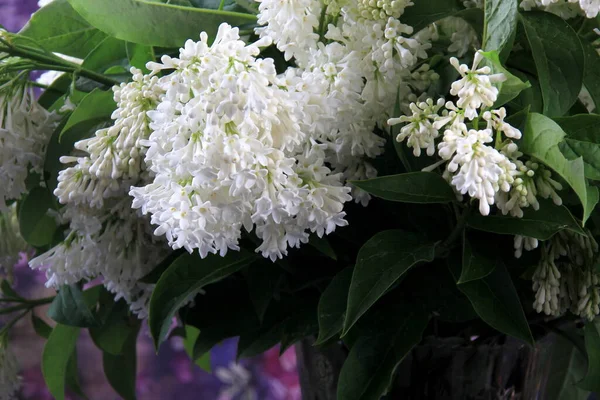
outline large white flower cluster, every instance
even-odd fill
[[[15,77],[0,85],[0,210],[6,210],[6,201],[19,199],[26,191],[26,178],[30,172],[41,173],[42,166],[45,149],[50,137],[58,122],[57,115],[48,111],[38,104],[32,89],[26,82],[18,82],[19,78]]]
[[[595,18],[600,12],[600,0],[522,0],[520,4],[521,7],[526,10],[530,10],[534,8],[540,8],[566,19],[580,15],[584,15],[588,18]]]
[[[460,195],[468,195],[479,200],[479,209],[482,215],[489,215],[491,205],[496,204],[502,213],[522,218],[523,209],[530,206],[537,210],[539,206],[537,196],[553,199],[556,204],[561,204],[561,200],[556,191],[562,189],[561,185],[552,179],[550,171],[539,164],[531,161],[523,162],[515,140],[521,138],[521,132],[505,121],[506,113],[505,108],[493,109],[498,96],[498,90],[494,84],[506,79],[503,74],[492,74],[489,66],[478,67],[484,57],[481,52],[476,52],[472,68],[460,63],[456,58],[451,58],[450,62],[460,74],[460,79],[451,85],[450,94],[457,97],[456,104],[439,99],[436,104],[430,99],[424,102],[411,104],[412,114],[389,119],[388,123],[392,125],[404,123],[396,140],[406,142],[415,156],[419,156],[424,148],[429,156],[435,155],[436,147],[441,160],[428,168],[432,170],[445,163],[443,175]],[[477,127],[470,121],[477,121]]]
[[[102,276],[105,287],[116,294],[116,298],[124,298],[141,318],[145,316],[152,286],[137,281],[149,272],[166,253],[166,246],[152,235],[152,230],[147,218],[141,217],[131,206],[132,199],[127,194],[131,185],[146,182],[149,178],[143,158],[146,150],[140,143],[148,139],[150,132],[148,111],[155,109],[163,90],[156,85],[158,78],[154,76],[144,76],[138,69],[132,69],[133,80],[113,88],[117,108],[112,115],[114,123],[111,127],[99,130],[93,137],[76,143],[74,148],[80,152],[80,156],[63,156],[60,161],[67,164],[76,163],[59,173],[58,185],[54,193],[63,205],[58,218],[60,223],[68,225],[63,242],[29,262],[32,268],[46,270],[47,286],[57,287]]]
[[[175,70],[159,80],[158,85],[164,88],[165,93],[155,111],[150,113],[152,134],[145,143],[148,148],[145,161],[154,176],[151,183],[131,190],[134,207],[152,215],[152,223],[157,225],[156,235],[165,235],[173,248],[197,249],[202,257],[210,253],[225,254],[228,249],[237,250],[243,227],[249,232],[253,229],[262,242],[258,249],[265,257],[275,259],[286,254],[287,249],[308,242],[308,232],[329,233],[337,226],[345,225],[343,204],[351,199],[339,173],[334,173],[323,163],[326,145],[317,143],[301,125],[304,116],[301,102],[284,80],[277,77],[272,59],[256,59],[263,42],[247,45],[239,39],[238,29],[222,24],[212,45],[208,46],[208,36],[203,33],[199,42],[188,41],[180,53],[180,58],[163,57],[161,64],[151,63],[147,65],[156,73],[162,70]]]

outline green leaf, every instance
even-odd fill
[[[131,331],[137,329],[137,324],[135,320],[130,319],[128,306],[124,301],[120,301],[112,306],[104,323],[99,326],[90,328],[89,332],[94,344],[104,352],[114,355],[121,355],[124,349],[126,341]]]
[[[39,336],[43,338],[48,339],[52,331],[52,327],[51,327],[43,320],[39,317],[32,313],[31,318],[32,316],[32,323],[34,330]]]
[[[319,334],[315,344],[322,344],[337,334],[342,330],[345,314],[348,295],[353,272],[353,267],[348,267],[336,275],[331,281],[321,296],[318,307]]]
[[[498,52],[494,51],[489,51],[481,53],[485,58],[485,65],[489,66],[494,74],[499,73],[504,74],[506,80],[497,84],[497,87],[499,91],[498,97],[492,108],[498,108],[517,97],[521,92],[531,87],[530,82],[524,82],[519,78],[504,68],[499,58]]]
[[[362,181],[353,181],[352,184],[373,195],[387,200],[394,201],[412,203],[445,203],[455,201],[456,197],[452,189],[444,179],[438,174],[430,172],[414,172],[380,177]]]
[[[229,251],[225,257],[209,254],[205,259],[201,259],[198,254],[185,254],[179,257],[162,275],[153,291],[150,301],[149,310],[149,326],[156,348],[165,340],[170,327],[172,318],[180,307],[194,297],[204,286],[217,281],[243,268],[256,259],[254,254],[242,250],[238,252]]]
[[[594,210],[600,199],[600,195],[598,187],[587,185],[587,200],[586,204],[584,208],[584,214],[583,218],[584,224],[588,219]]]
[[[585,66],[583,76],[583,84],[590,94],[594,102],[595,107],[594,112],[598,113],[600,109],[600,70],[597,65],[600,65],[600,56],[592,45],[584,39],[580,37],[580,41],[583,49],[585,60]]]
[[[253,263],[247,270],[246,277],[246,283],[248,288],[248,292],[258,318],[262,321],[265,313],[275,293],[274,293],[282,277],[282,272],[280,267],[266,259],[265,261]]]
[[[367,242],[359,251],[349,291],[346,314],[342,336],[349,331],[356,322],[394,283],[414,265],[422,261],[430,261],[434,260],[435,244],[429,243],[417,234],[396,230],[389,230],[378,233]]]
[[[30,19],[24,28],[20,31],[20,35],[33,39],[47,51],[56,52],[82,59],[107,36],[93,27],[74,10],[67,0],[56,0],[37,11]],[[31,45],[30,41],[17,38],[17,42],[22,44]]]
[[[136,400],[136,384],[137,362],[136,343],[139,330],[139,323],[138,328],[131,331],[128,336],[121,355],[115,355],[105,352],[103,354],[103,367],[105,375],[112,388],[125,400]]]
[[[103,91],[96,88],[85,96],[70,116],[60,135],[59,140],[60,141],[64,133],[80,123],[99,122],[109,120],[113,112],[117,107],[113,98],[114,94],[112,91]]]
[[[483,49],[487,51],[496,51],[500,53],[504,47],[510,40],[516,29],[518,13],[518,6],[517,1],[511,0],[486,0],[484,8],[485,16],[483,39]]]
[[[585,375],[586,367],[586,358],[570,340],[558,335],[552,335],[553,343],[551,349],[551,358],[547,364],[549,368],[547,383],[544,392],[546,400],[588,400],[590,393],[576,386],[578,382],[582,380]]]
[[[108,36],[91,51],[83,61],[82,66],[87,69],[103,73],[109,68],[116,65],[123,66],[123,62],[127,59],[126,42]]]
[[[21,203],[19,211],[19,226],[21,235],[26,242],[35,247],[40,247],[48,245],[52,243],[57,228],[55,218],[47,213],[50,210],[56,210],[55,201],[52,195],[47,188],[39,187],[39,186],[32,189]]]
[[[138,0],[104,0],[100,2],[96,0],[68,0],[75,10],[92,25],[109,35],[122,40],[149,46],[172,47],[181,47],[187,39],[197,40],[200,31],[206,31],[210,38],[214,38],[220,24],[226,22],[233,26],[256,23],[256,16],[251,14],[188,7]]]
[[[185,328],[184,349],[186,353],[194,362],[198,366],[205,371],[211,373],[211,367],[210,360],[211,362],[210,352],[204,353],[201,357],[194,359],[193,353],[194,345],[200,334],[200,330],[197,328],[190,325],[186,325]]]
[[[582,86],[584,65],[584,55],[580,41],[576,33],[565,20],[555,15],[545,12],[529,12],[521,15],[520,20],[523,26],[532,51],[541,88],[544,103],[543,114],[550,116],[561,116],[568,112],[577,99]]]
[[[141,70],[144,73],[149,73],[149,71],[146,67],[147,62],[155,60],[155,56],[154,51],[152,47],[133,43],[127,43],[126,50],[130,65]]]
[[[566,133],[565,140],[558,145],[560,149],[567,159],[572,160],[582,157],[584,164],[584,173],[586,178],[596,180],[600,180],[600,115],[594,114],[582,114],[569,117],[554,119]]]
[[[566,135],[559,125],[549,118],[537,113],[531,113],[527,121],[520,148],[524,153],[537,159],[552,169],[568,183],[577,195],[583,206],[585,216],[590,214],[588,203],[587,187],[584,172],[584,165],[582,157],[574,160],[567,160],[560,150],[559,145],[563,140]],[[587,220],[584,216],[583,223]]]
[[[493,270],[496,266],[496,260],[493,259],[484,254],[476,247],[472,246],[471,242],[466,237],[463,244],[463,258],[461,274],[457,283],[461,284],[484,278],[494,271]]]
[[[44,348],[42,359],[42,369],[44,380],[49,391],[56,400],[65,400],[65,386],[68,363],[75,349],[76,342],[79,335],[80,328],[57,324],[53,330]]]
[[[564,229],[584,235],[585,233],[579,224],[565,206],[556,206],[552,201],[544,199],[539,199],[540,205],[540,209],[536,211],[531,208],[525,208],[523,218],[518,218],[509,216],[497,215],[483,216],[477,213],[472,213],[467,219],[467,225],[472,228],[483,231],[501,234],[514,235],[519,235],[531,237],[541,240],[548,240],[555,234]]]
[[[399,364],[415,345],[421,341],[422,334],[428,323],[428,314],[420,308],[408,305],[396,307],[382,318],[385,322],[379,332],[362,335],[352,347],[348,356],[342,367],[339,378],[337,397],[344,400],[379,400],[393,381],[393,374]]]
[[[403,23],[413,27],[416,33],[431,23],[455,14],[465,9],[458,0],[431,0],[425,1],[421,0],[413,1],[414,5],[413,5],[406,8],[401,18],[402,22]]]
[[[331,246],[326,236],[319,237],[315,234],[310,236],[308,244],[317,250],[324,255],[332,259],[333,260],[337,261],[337,256],[334,250]]]
[[[59,290],[48,310],[48,316],[58,323],[65,325],[79,327],[86,327],[97,326],[98,322],[90,310],[89,306],[84,298],[83,294],[77,285],[63,285]]]
[[[600,334],[598,330],[598,327],[595,322],[588,322],[585,325],[584,329],[585,347],[587,353],[588,363],[588,369],[585,378],[578,385],[580,388],[594,392],[600,392]]]
[[[530,344],[534,343],[529,326],[517,293],[511,278],[506,268],[501,262],[497,262],[495,269],[488,275],[484,278],[457,285],[458,287],[468,298],[476,312],[482,320],[495,329],[503,333],[525,341]]]
[[[67,364],[66,377],[65,383],[68,389],[76,394],[80,397],[87,399],[81,387],[77,359],[77,349],[75,348],[72,353]]]

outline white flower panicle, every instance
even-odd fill
[[[583,15],[587,18],[596,18],[600,11],[600,0],[522,0],[520,6],[525,10],[530,10],[534,8],[540,8],[544,10],[558,15],[562,18],[566,19],[575,17],[579,15]]]
[[[461,78],[452,84],[450,93],[458,97],[456,104],[449,101],[444,106],[442,98],[434,105],[433,100],[411,104],[412,115],[388,119],[388,125],[405,124],[397,137],[398,142],[406,141],[408,147],[412,147],[415,156],[419,156],[422,149],[426,149],[429,156],[434,154],[437,140],[438,155],[442,160],[425,169],[432,170],[446,162],[444,175],[458,194],[470,196],[479,200],[479,210],[482,215],[488,215],[492,205],[496,204],[503,213],[522,218],[523,209],[530,206],[536,210],[540,207],[536,197],[551,198],[558,206],[563,202],[557,192],[562,189],[561,184],[553,179],[550,171],[540,164],[531,160],[524,162],[519,159],[522,155],[514,141],[521,138],[521,132],[505,121],[507,111],[503,108],[491,109],[498,96],[498,89],[493,85],[506,79],[503,74],[493,74],[489,66],[478,68],[484,57],[481,52],[476,52],[472,68],[458,64],[457,58],[451,58],[450,63],[459,71]],[[484,129],[469,128],[470,120],[487,123]],[[523,239],[516,239],[516,254],[521,254]],[[531,247],[533,243],[527,242],[525,248]]]
[[[6,201],[18,199],[26,192],[25,180],[30,172],[40,173],[47,144],[53,131],[57,125],[58,121],[57,115],[46,110],[36,101],[33,91],[29,84],[12,80],[0,85],[0,210],[6,210]]]
[[[133,81],[129,83],[124,83],[113,88],[117,109],[112,113],[113,126],[97,131],[93,137],[75,143],[75,148],[86,153],[85,157],[75,157],[67,156],[61,157],[61,162],[66,163],[77,162],[75,166],[67,168],[59,173],[58,185],[54,192],[62,204],[88,204],[93,207],[102,207],[105,199],[126,193],[130,186],[139,182],[146,169],[143,159],[146,149],[141,143],[149,137],[150,132],[148,112],[154,110],[163,91],[157,84],[158,77],[150,75],[145,77],[140,70],[132,68]]]
[[[102,209],[81,205],[70,204],[61,210],[61,222],[70,224],[64,242],[31,260],[29,264],[31,268],[45,270],[47,278],[46,286],[56,288],[83,280],[91,280],[99,276],[103,277],[103,282],[106,288],[116,294],[116,300],[123,298],[131,305],[131,309],[141,317],[147,316],[147,305],[152,286],[138,281],[154,268],[158,260],[164,258],[167,253],[164,246],[152,235],[152,229],[146,220],[138,217],[137,213],[131,209],[131,199],[124,197],[120,200],[113,200],[111,205],[106,204]]]
[[[133,206],[152,216],[150,221],[157,226],[155,235],[165,235],[172,248],[197,249],[202,257],[210,253],[225,254],[229,249],[237,250],[243,227],[247,232],[253,229],[262,242],[257,251],[272,259],[286,255],[288,247],[296,247],[308,241],[308,232],[314,232],[321,236],[345,225],[343,204],[351,199],[348,188],[343,185],[341,174],[334,174],[324,162],[327,145],[315,142],[301,126],[302,108],[291,89],[277,77],[272,59],[255,59],[265,41],[247,45],[240,40],[238,29],[222,23],[213,44],[209,46],[207,34],[202,33],[199,42],[188,41],[177,58],[163,57],[161,64],[152,63],[147,66],[155,72],[165,69],[175,69],[172,73],[161,78],[158,83],[165,93],[155,111],[150,113],[152,134],[144,143],[148,148],[145,160],[154,177],[152,182],[144,186],[132,188]]]
[[[0,400],[16,400],[18,397],[19,391],[21,387],[21,378],[19,375],[19,366],[15,356],[7,347],[7,340],[5,336],[0,337]]]

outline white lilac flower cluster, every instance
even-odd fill
[[[552,179],[550,171],[534,161],[523,162],[515,140],[521,138],[521,132],[505,121],[506,113],[505,108],[493,109],[498,96],[498,88],[493,85],[506,79],[503,74],[492,74],[489,66],[478,67],[484,58],[482,52],[476,52],[472,68],[464,64],[460,65],[456,58],[451,58],[450,62],[460,74],[460,79],[452,84],[450,94],[457,97],[456,103],[439,100],[435,103],[431,99],[410,105],[412,114],[389,119],[388,125],[404,124],[397,137],[398,142],[406,141],[407,146],[412,148],[414,156],[420,156],[423,148],[431,157],[436,151],[441,160],[428,169],[432,170],[445,163],[443,175],[459,195],[468,195],[479,200],[479,210],[482,215],[489,215],[491,205],[496,204],[503,214],[522,218],[523,209],[530,206],[537,210],[539,206],[537,196],[553,199],[556,204],[561,204],[561,200],[556,191],[562,189],[561,185]],[[486,126],[477,128],[475,123]]]
[[[558,233],[542,245],[541,259],[535,270],[532,278],[535,295],[534,307],[538,312],[542,312],[547,315],[559,316],[568,310],[581,317],[592,321],[600,312],[600,278],[595,268],[594,263],[598,256],[599,247],[597,243],[589,232],[586,236],[564,230]]]
[[[77,142],[74,148],[85,155],[61,157],[61,162],[75,165],[67,168],[59,173],[58,185],[54,192],[61,203],[65,204],[58,217],[60,223],[68,225],[63,242],[29,262],[32,268],[45,270],[47,275],[47,286],[55,287],[101,276],[106,288],[115,293],[117,299],[124,298],[141,318],[145,316],[152,286],[137,281],[149,272],[166,253],[165,246],[154,237],[148,220],[131,208],[132,199],[127,194],[131,185],[143,183],[150,179],[143,159],[146,149],[141,143],[149,138],[150,132],[148,112],[155,109],[163,90],[156,85],[158,78],[153,76],[145,76],[138,70],[132,69],[133,81],[113,88],[117,108],[112,115],[114,122],[111,127],[98,130],[93,137]]]
[[[0,166],[0,211],[6,210],[7,201],[19,199],[26,191],[26,179],[30,172],[41,173],[43,158],[46,146],[53,131],[59,122],[56,114],[48,111],[38,104],[31,86],[18,77],[7,77],[7,80],[0,84]]]
[[[575,17],[579,15],[584,15],[588,18],[596,18],[600,11],[600,0],[521,0],[520,5],[523,9],[528,11],[535,8],[540,8],[548,12],[554,13],[562,18],[566,19]]]
[[[18,373],[19,371],[19,367],[15,355],[8,349],[7,344],[6,336],[0,337],[0,400],[16,400],[21,386],[21,378]]]

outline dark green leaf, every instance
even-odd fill
[[[590,94],[594,102],[594,112],[598,113],[600,109],[600,70],[597,65],[600,65],[600,56],[594,47],[584,39],[580,39],[584,53],[585,61],[585,65],[583,77],[583,84]]]
[[[348,267],[336,275],[331,281],[321,296],[318,307],[319,334],[315,344],[320,344],[325,342],[342,331],[346,308],[348,295],[353,272],[353,267]]]
[[[580,41],[576,33],[565,20],[555,15],[545,12],[529,12],[521,15],[520,20],[523,25],[534,58],[544,102],[543,113],[548,116],[561,116],[568,112],[577,99],[582,86],[584,63],[584,55]]]
[[[415,203],[443,203],[455,201],[456,197],[452,189],[444,179],[438,174],[430,172],[415,172],[381,177],[362,181],[352,181],[353,184],[363,190],[377,197],[392,201]]]
[[[48,316],[58,323],[65,325],[79,327],[84,327],[97,326],[98,322],[90,310],[81,291],[77,285],[64,285],[59,290],[48,311]]]
[[[483,40],[483,49],[487,51],[496,51],[500,53],[504,47],[510,40],[516,29],[518,13],[518,5],[517,1],[509,0],[486,0],[484,8],[485,16]]]
[[[114,355],[118,355],[122,354],[127,339],[131,331],[138,328],[136,321],[131,319],[129,315],[129,307],[124,301],[120,301],[112,306],[110,311],[106,317],[104,323],[97,327],[93,327],[89,329],[90,335],[96,346],[105,352]]]
[[[584,231],[565,206],[556,206],[551,200],[540,199],[540,208],[537,212],[531,208],[525,209],[523,217],[519,218],[499,215],[483,216],[477,213],[471,214],[467,220],[467,224],[472,228],[483,231],[501,234],[529,236],[541,240],[548,240],[556,233],[564,229],[584,235]]]
[[[20,205],[19,214],[19,225],[21,235],[26,242],[35,247],[41,247],[51,244],[57,229],[55,218],[47,213],[48,211],[56,209],[54,198],[47,188],[40,187],[38,186],[31,190]]]
[[[115,355],[103,352],[103,369],[108,381],[113,389],[125,400],[136,400],[136,385],[137,357],[136,348],[137,336],[139,329],[139,324],[138,328],[131,331],[128,336],[121,355]]]
[[[588,202],[587,186],[584,174],[584,166],[583,159],[567,160],[560,150],[559,145],[563,140],[566,135],[559,125],[547,117],[543,115],[535,113],[531,113],[528,118],[520,147],[521,151],[530,156],[534,157],[552,169],[568,183],[577,195],[583,206],[584,214],[583,222],[585,222],[590,213]]]
[[[337,256],[334,250],[331,246],[326,236],[320,237],[314,234],[310,236],[309,245],[313,247],[321,253],[326,256],[334,260],[337,260]]]
[[[357,342],[353,345],[340,373],[338,387],[338,399],[349,400],[379,400],[391,384],[396,367],[415,345],[419,343],[423,332],[428,323],[428,314],[421,308],[407,305],[396,308],[384,318],[386,322],[378,333],[360,336]]]
[[[511,73],[502,66],[497,51],[489,51],[482,53],[485,58],[484,64],[490,67],[494,74],[500,73],[504,74],[506,80],[497,84],[499,92],[498,97],[492,108],[497,108],[512,100],[519,95],[522,91],[527,89],[531,86],[529,82],[524,82],[519,78]]]
[[[20,35],[33,39],[48,51],[56,52],[83,59],[95,47],[107,36],[93,27],[74,10],[67,0],[56,0],[37,11],[30,19],[26,26],[21,30]],[[29,41],[22,39],[16,39],[24,44],[31,45]]]
[[[48,339],[52,331],[52,327],[51,327],[43,320],[39,317],[32,313],[32,324],[35,331],[39,336],[43,338]]]
[[[600,392],[600,334],[598,330],[598,327],[595,322],[588,321],[584,328],[585,345],[588,361],[588,369],[585,378],[577,385],[581,388],[595,392]]]
[[[201,259],[198,254],[185,254],[179,257],[162,275],[152,293],[149,308],[149,327],[157,348],[166,338],[172,318],[180,307],[195,296],[204,286],[217,281],[243,268],[256,259],[255,255],[243,250],[239,252],[228,252],[224,258],[217,255],[208,255],[205,259]]]
[[[197,40],[200,31],[204,31],[213,39],[220,24],[226,22],[233,26],[256,23],[255,15],[234,12],[195,8],[138,0],[104,0],[100,2],[96,0],[69,0],[70,4],[92,25],[109,35],[125,41],[151,46],[172,47],[181,47],[187,39]]]
[[[185,329],[184,348],[186,353],[194,362],[198,366],[205,371],[211,373],[211,367],[210,360],[211,362],[210,352],[208,351],[198,358],[194,359],[193,353],[194,349],[194,345],[200,334],[200,330],[197,328],[190,325],[186,325]]]
[[[2,297],[6,298],[19,299],[23,299],[23,297],[18,294],[11,286],[10,282],[6,279],[4,279],[0,278],[0,294],[2,294]]]
[[[116,108],[116,104],[113,98],[114,95],[112,91],[104,91],[97,89],[95,89],[85,96],[70,116],[60,135],[59,140],[60,141],[64,133],[80,123],[92,121],[99,122],[110,119],[111,115]]]
[[[396,281],[414,265],[422,261],[432,261],[434,257],[435,246],[416,234],[397,230],[389,230],[377,234],[372,238],[360,249],[352,278],[348,297],[347,310],[344,324],[343,335],[348,332],[355,323]]]
[[[585,355],[581,353],[573,343],[564,337],[556,335],[551,335],[554,342],[551,347],[551,358],[548,362],[549,369],[547,382],[544,393],[547,400],[588,400],[590,393],[576,386],[578,382],[582,380],[585,375],[586,367],[586,360]]]
[[[77,359],[77,349],[75,348],[72,353],[67,365],[66,378],[65,383],[68,389],[82,398],[87,399],[81,387]]]
[[[494,269],[496,265],[496,260],[481,252],[478,248],[473,246],[467,238],[464,239],[463,258],[461,274],[457,284],[461,284],[476,280],[481,279],[489,275]]]
[[[255,262],[248,268],[246,276],[246,282],[251,300],[259,320],[262,320],[267,309],[275,293],[275,291],[282,277],[282,272],[280,267],[269,261],[266,260],[261,262]]]
[[[525,341],[530,344],[534,343],[529,326],[517,293],[511,278],[505,266],[499,261],[494,270],[484,278],[457,285],[458,287],[468,298],[476,312],[482,320],[498,331]]]
[[[582,157],[584,164],[584,172],[587,179],[600,180],[600,115],[592,114],[582,114],[569,117],[559,118],[555,120],[565,132],[567,136],[558,146],[567,159],[572,160]]]
[[[412,26],[415,33],[424,28],[431,23],[455,14],[464,9],[461,3],[457,0],[430,0],[428,1],[418,0],[413,2],[414,5],[407,7],[401,18],[403,23]]]
[[[65,386],[68,362],[75,349],[76,342],[79,335],[80,328],[57,324],[53,330],[44,348],[42,359],[42,369],[44,380],[49,391],[56,400],[65,400]]]

